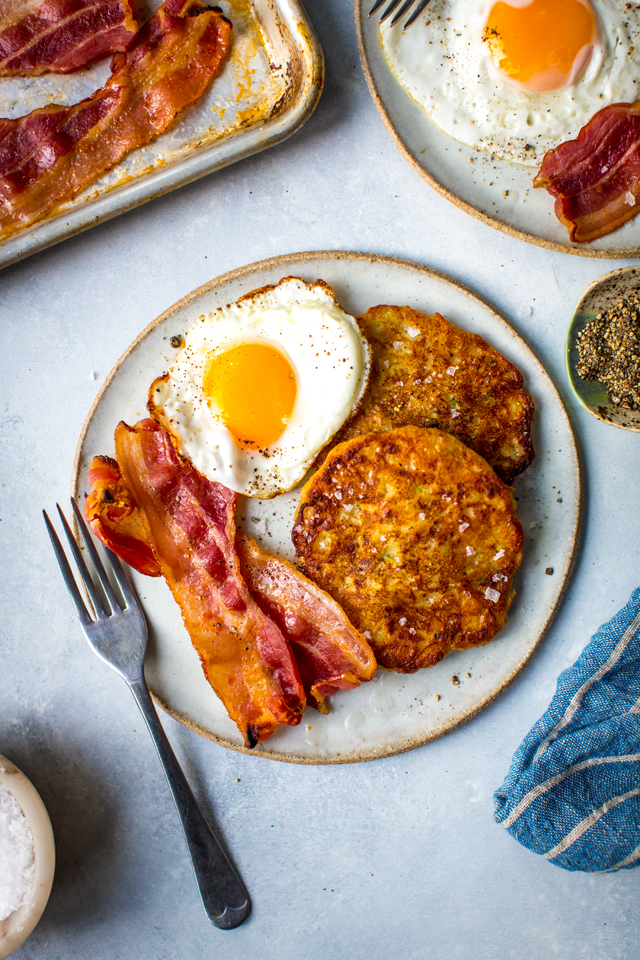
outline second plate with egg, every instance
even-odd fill
[[[356,31],[361,62],[370,91],[379,113],[402,156],[428,184],[457,206],[483,222],[522,240],[563,252],[592,257],[631,257],[640,255],[640,216],[613,233],[588,244],[575,244],[569,240],[567,228],[560,223],[554,213],[554,202],[544,188],[533,189],[533,182],[537,169],[498,159],[491,154],[468,147],[442,132],[395,78],[383,52],[380,36],[379,14],[367,16],[374,0],[354,0]],[[434,0],[422,16],[423,20],[447,15],[447,8],[455,5],[455,0]],[[611,100],[623,99],[608,88],[607,100],[602,100],[603,106]],[[406,32],[414,40],[417,24]],[[620,13],[624,14],[624,4],[620,3]],[[421,37],[429,35],[422,29]]]
[[[284,256],[253,264],[217,278],[184,298],[147,327],[122,357],[103,386],[86,421],[78,444],[72,493],[82,500],[88,491],[87,470],[94,454],[113,455],[113,432],[120,419],[133,423],[146,415],[147,391],[152,381],[170,366],[176,354],[171,339],[182,337],[196,317],[290,275],[311,282],[321,279],[331,285],[342,308],[356,317],[378,303],[405,304],[428,313],[439,312],[461,327],[478,333],[520,369],[535,403],[534,436],[536,460],[514,485],[526,538],[523,562],[515,581],[516,593],[506,628],[487,646],[448,655],[438,666],[405,676],[380,669],[371,682],[332,697],[330,714],[320,715],[309,707],[299,727],[282,727],[252,752],[261,756],[300,763],[335,763],[372,759],[405,751],[441,736],[477,714],[501,692],[522,669],[545,634],[566,587],[574,559],[580,515],[581,491],[579,462],[572,429],[560,397],[541,364],[517,333],[484,301],[459,284],[420,265],[372,255],[328,251]],[[204,678],[199,660],[182,623],[180,612],[163,580],[132,574],[150,624],[150,640],[145,671],[154,698],[170,714],[194,730],[233,749],[244,750],[238,731]],[[269,500],[239,499],[238,524],[258,540],[263,549],[294,560],[290,536],[298,490]]]

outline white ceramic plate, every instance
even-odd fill
[[[404,751],[438,737],[472,717],[496,697],[521,670],[546,632],[568,581],[576,547],[581,501],[580,468],[571,425],[556,389],[537,359],[516,332],[485,302],[460,285],[424,267],[404,261],[356,253],[319,252],[281,257],[244,267],[210,282],[173,306],[147,328],[120,359],[104,385],[86,421],[78,445],[72,493],[84,499],[87,468],[95,454],[113,455],[113,430],[121,418],[132,424],[144,416],[149,383],[169,366],[174,353],[169,338],[185,332],[196,316],[288,275],[329,282],[342,306],[354,316],[379,303],[406,304],[429,313],[438,311],[461,326],[482,335],[521,370],[536,406],[534,437],[537,459],[515,485],[526,536],[524,560],[514,583],[517,591],[507,626],[489,646],[449,655],[438,665],[407,677],[380,669],[370,684],[332,697],[330,714],[323,716],[308,708],[299,727],[283,727],[252,752],[275,759],[311,763],[331,763],[371,759]],[[151,626],[146,675],[154,697],[173,716],[200,733],[234,749],[244,749],[238,732],[206,681],[178,610],[164,581],[133,574]],[[289,536],[295,503],[295,493],[266,501],[240,500],[238,522],[266,548],[291,560],[293,551]]]
[[[356,31],[361,62],[370,91],[380,115],[400,152],[416,171],[435,189],[449,200],[481,221],[520,239],[563,252],[586,256],[610,258],[640,256],[640,216],[610,235],[586,245],[574,244],[569,240],[567,228],[558,221],[553,211],[554,201],[545,189],[531,187],[537,169],[498,160],[488,154],[476,151],[452,139],[433,124],[425,112],[406,92],[391,73],[381,46],[379,30],[379,16],[367,17],[374,0],[354,0]]]

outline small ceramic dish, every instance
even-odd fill
[[[45,807],[37,791],[25,775],[9,760],[0,755],[0,782],[15,798],[28,822],[32,832],[35,856],[35,874],[33,886],[29,900],[0,923],[0,960],[4,960],[20,947],[31,933],[40,919],[48,900],[53,880],[55,865],[55,851],[53,833],[50,820]]]
[[[630,410],[612,403],[603,384],[597,381],[585,381],[578,374],[576,369],[579,358],[577,343],[579,334],[589,322],[593,321],[599,313],[609,308],[630,294],[640,294],[640,267],[627,267],[606,274],[590,285],[582,295],[577,305],[569,327],[566,346],[566,358],[569,380],[581,404],[597,419],[615,426],[640,432],[640,411]]]

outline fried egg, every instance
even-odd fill
[[[296,278],[286,278],[276,285],[253,292],[234,303],[200,316],[191,326],[170,372],[153,382],[149,395],[150,415],[170,431],[181,455],[186,456],[201,474],[241,494],[267,499],[292,488],[300,481],[317,454],[341,426],[362,399],[369,373],[369,348],[360,333],[356,321],[339,306],[330,287],[322,281],[310,284]]]
[[[455,0],[433,0],[423,15],[404,33],[400,25],[380,24],[384,53],[396,78],[442,131],[466,145],[524,165],[538,166],[546,152],[566,140],[572,139],[598,110],[615,102],[632,102],[640,98],[640,6],[617,0]]]

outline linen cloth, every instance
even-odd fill
[[[630,868],[640,864],[640,587],[621,611],[597,631],[574,665],[561,674],[551,705],[529,733],[514,756],[505,783],[494,794],[495,820],[522,844],[563,869],[596,872]]]

